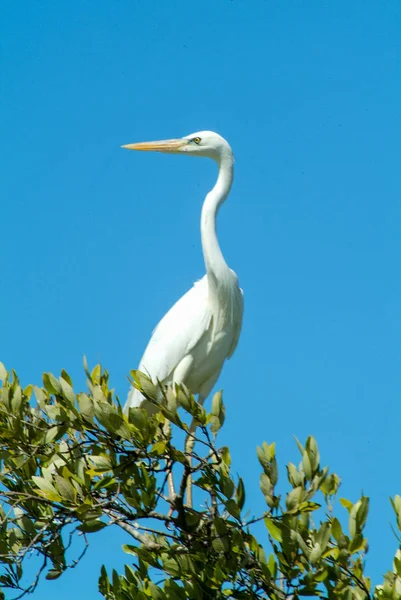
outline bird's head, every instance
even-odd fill
[[[165,153],[184,154],[207,157],[211,158],[219,162],[224,158],[232,158],[232,151],[227,141],[217,133],[209,131],[200,131],[181,138],[149,142],[144,142],[125,145],[121,147],[131,150],[144,151],[156,151]]]

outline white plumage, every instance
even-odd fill
[[[215,229],[217,212],[229,193],[233,177],[233,156],[230,146],[221,136],[212,132],[199,132],[181,139],[127,145],[126,148],[136,150],[155,150],[163,152],[188,153],[212,158],[217,162],[219,169],[218,179],[213,189],[206,196],[201,215],[201,236],[206,269],[206,275],[178,300],[158,324],[154,331],[139,365],[139,370],[150,376],[155,383],[159,380],[165,384],[184,383],[193,394],[198,394],[198,400],[202,403],[211,391],[219,376],[225,360],[231,357],[237,345],[241,329],[243,312],[243,298],[236,274],[227,266],[219,246]],[[143,404],[143,397],[138,390],[131,387],[124,410]],[[145,401],[144,406],[151,411],[154,407]]]

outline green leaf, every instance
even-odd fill
[[[121,590],[121,583],[120,578],[116,570],[114,569],[113,568],[112,575],[112,579],[113,591],[116,596],[119,597]]]
[[[179,566],[175,560],[171,558],[168,558],[163,560],[163,567],[166,572],[174,577],[179,577],[181,574],[181,570]]]
[[[265,454],[267,458],[271,461],[275,458],[275,442],[269,445],[265,441],[262,443],[262,447]]]
[[[19,518],[17,520],[18,525],[20,526],[23,531],[29,533],[27,534],[32,534],[36,533],[36,531],[33,523],[31,519],[29,518],[24,514],[21,514],[23,515]],[[17,516],[17,509],[18,510],[17,508],[13,510]]]
[[[170,386],[166,389],[165,400],[167,404],[167,410],[174,415],[177,413],[178,403],[178,402],[174,389]]]
[[[62,390],[60,382],[50,373],[44,373],[42,377],[44,386],[47,391],[51,394],[56,395],[60,395]]]
[[[60,427],[58,426],[51,426],[47,431],[43,439],[43,443],[45,444],[49,444],[56,438],[59,433]]]
[[[117,409],[115,405],[111,405],[107,402],[97,402],[95,408],[95,414],[100,423],[109,431],[129,440],[132,436],[130,429],[122,416],[117,413]]]
[[[181,386],[176,385],[176,396],[178,404],[187,412],[193,414],[194,409],[195,405],[195,401],[193,397],[189,394],[185,393]]]
[[[54,580],[58,578],[62,575],[63,571],[62,570],[52,569],[46,574],[46,579],[49,580]]]
[[[277,565],[274,554],[270,554],[269,559],[267,563],[268,568],[270,572],[272,578],[275,579],[277,574]]]
[[[240,478],[239,478],[236,490],[236,501],[241,511],[243,507],[245,502],[245,497],[246,497],[244,484],[242,479]]]
[[[364,528],[368,514],[369,508],[369,498],[367,497],[362,497],[359,502],[360,502],[360,505],[356,513],[356,521],[357,527],[360,531]]]
[[[298,545],[306,556],[308,556],[310,552],[310,548],[306,543],[299,531],[292,529],[290,532],[290,536],[292,540],[296,541]]]
[[[88,459],[90,463],[92,463],[95,470],[101,472],[106,472],[111,470],[112,468],[112,464],[109,456],[101,455],[96,455],[92,456],[88,456],[87,459]]]
[[[368,512],[369,501],[367,497],[363,497],[359,500],[353,505],[349,513],[349,528],[351,539],[358,533],[360,533],[366,521],[367,516]]]
[[[311,436],[307,438],[306,447],[306,451],[309,457],[310,462],[313,474],[318,470],[320,459],[318,448],[315,438]]]
[[[91,382],[94,383],[94,384],[99,383],[101,375],[101,366],[102,365],[98,364],[92,369],[91,376]]]
[[[129,422],[133,424],[139,431],[143,430],[146,426],[148,419],[148,415],[146,410],[138,407],[133,407],[135,408],[130,408],[129,413]]]
[[[166,452],[167,442],[166,440],[158,440],[160,441],[154,443],[152,446],[151,451],[152,455],[154,454],[157,456],[163,455]]]
[[[156,400],[159,394],[158,388],[147,375],[138,370],[131,370],[130,374],[136,384],[136,387],[146,396],[154,400]]]
[[[228,531],[226,521],[220,517],[216,517],[213,522],[214,526],[217,536],[216,538],[212,540],[212,544],[215,551],[219,553],[221,552],[225,552],[229,550]]]
[[[227,446],[224,446],[224,447],[220,449],[221,458],[224,464],[228,467],[230,467],[231,463],[231,457],[229,449]]]
[[[223,493],[227,498],[231,498],[233,494],[235,489],[235,485],[231,478],[227,476],[223,473],[221,473],[220,480],[219,485],[220,483],[220,488]]]
[[[401,559],[396,556],[394,558],[394,568],[398,575],[401,576]]]
[[[309,456],[306,450],[303,452],[302,464],[305,475],[308,480],[312,480],[312,468]]]
[[[328,576],[328,572],[326,569],[322,569],[324,570],[319,571],[315,574],[314,579],[317,582],[322,582],[326,580]]]
[[[390,498],[390,500],[397,515],[401,515],[401,496],[397,494],[394,497],[394,499]]]
[[[90,377],[90,375],[88,365],[87,359],[85,355],[83,357],[83,365],[85,373],[86,374],[89,379]]]
[[[224,503],[226,504],[225,505],[227,510],[234,518],[239,519],[240,517],[240,510],[238,506],[234,500],[232,499],[231,499]]]
[[[266,496],[267,496],[271,495],[273,491],[273,487],[269,477],[264,473],[261,473],[260,478],[260,486],[262,493]]]
[[[219,391],[214,394],[212,401],[211,413],[215,416],[220,417],[220,413],[222,409],[223,404],[222,401],[222,391]]]
[[[336,474],[333,473],[323,478],[322,482],[321,482],[319,487],[322,492],[325,496],[330,496],[336,494],[338,490],[340,484],[340,480]]]
[[[301,454],[303,457],[304,451],[305,453],[305,448],[303,446],[297,438],[298,437],[294,436],[296,443]]]
[[[332,534],[335,540],[338,542],[342,534],[342,530],[341,525],[338,519],[334,517],[332,520],[331,524],[331,528]]]
[[[2,381],[6,380],[7,376],[7,371],[3,363],[1,361],[0,363],[0,381]]]
[[[349,514],[349,525],[348,523],[350,537],[353,539],[357,532],[356,516],[357,508],[358,508],[356,503],[351,510]]]
[[[44,390],[43,389],[36,386],[33,386],[33,390],[38,404],[41,409],[45,409],[48,399]]]
[[[321,553],[323,553],[326,549],[330,540],[331,531],[331,527],[330,523],[326,521],[322,523],[320,527],[317,535],[316,538],[319,544],[321,549]]]
[[[210,415],[208,419],[208,423],[210,424],[210,429],[213,435],[216,435],[217,433],[220,429],[222,425],[221,421],[220,421],[219,417],[212,415]]]
[[[87,520],[89,521],[84,521],[77,529],[85,533],[94,533],[108,526],[107,525],[107,524],[99,520]]]
[[[64,478],[57,474],[54,477],[54,479],[56,488],[62,498],[70,502],[76,502],[77,492],[76,490],[68,480]]]
[[[257,456],[260,463],[265,473],[270,479],[274,486],[277,481],[278,472],[277,469],[277,465],[275,457],[275,445],[274,443],[270,445],[263,441],[262,447],[257,447]]]
[[[290,462],[287,466],[287,476],[290,483],[293,487],[298,487],[299,485],[300,487],[303,482],[303,475],[299,472],[294,464]]]
[[[61,377],[60,382],[63,397],[72,405],[70,406],[74,406],[75,400],[75,395],[71,386],[67,381],[62,378]]]
[[[267,528],[272,538],[279,542],[283,541],[282,533],[280,528],[273,519],[269,517],[265,517],[264,521]]]
[[[127,544],[123,544],[125,545],[122,545],[122,549],[125,553],[130,554],[136,556],[137,554],[137,547],[132,545]]]
[[[352,502],[344,498],[340,498],[339,500],[342,506],[346,508],[349,512],[351,510],[353,506]]]
[[[288,510],[296,509],[298,507],[302,500],[304,493],[304,489],[300,486],[293,488],[289,494],[287,494],[286,501],[286,506]]]
[[[357,533],[350,542],[349,547],[350,548],[348,548],[351,553],[355,553],[365,549],[365,541],[363,536],[361,533]]]
[[[27,385],[23,391],[24,396],[25,396],[29,401],[32,395],[33,389],[33,385],[29,384],[30,385]]]
[[[48,499],[52,501],[60,501],[61,497],[53,485],[50,481],[42,477],[38,476],[32,476],[32,480],[41,491],[44,496]]]
[[[87,418],[91,420],[93,417],[95,412],[93,399],[89,398],[89,396],[88,395],[84,393],[80,393],[77,397],[79,408],[81,413]]]
[[[198,512],[189,510],[188,507],[185,513],[185,523],[188,530],[191,531],[196,530],[199,525],[202,518],[202,514]]]
[[[314,564],[321,558],[322,552],[321,548],[319,543],[316,543],[313,548],[309,556],[309,561],[310,559],[311,564]]]
[[[304,502],[303,502],[299,505],[298,510],[301,513],[306,513],[314,511],[320,508],[321,506],[320,504],[315,502],[306,501]]]
[[[21,386],[17,386],[14,391],[13,396],[11,402],[11,407],[14,414],[18,414],[22,401],[22,391],[20,387]]]
[[[72,388],[72,381],[70,377],[66,371],[63,368],[61,372],[61,376]]]

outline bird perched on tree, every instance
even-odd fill
[[[157,325],[139,364],[139,370],[150,376],[154,383],[161,382],[165,384],[184,383],[193,394],[198,396],[198,401],[202,404],[216,383],[226,359],[231,357],[237,345],[242,325],[243,311],[243,295],[238,283],[238,277],[228,266],[221,251],[216,232],[216,218],[219,209],[228,196],[233,180],[234,157],[230,146],[225,139],[216,133],[208,131],[201,131],[179,139],[129,144],[122,147],[130,150],[154,151],[204,157],[214,159],[218,166],[218,175],[215,187],[205,196],[201,216],[201,239],[206,271],[206,275],[178,300]],[[143,404],[148,410],[152,410],[150,403],[146,403],[140,391],[131,387],[124,410]]]

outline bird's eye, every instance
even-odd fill
[[[201,141],[201,138],[199,137],[195,137],[194,139],[193,137],[191,141],[199,145]]]

